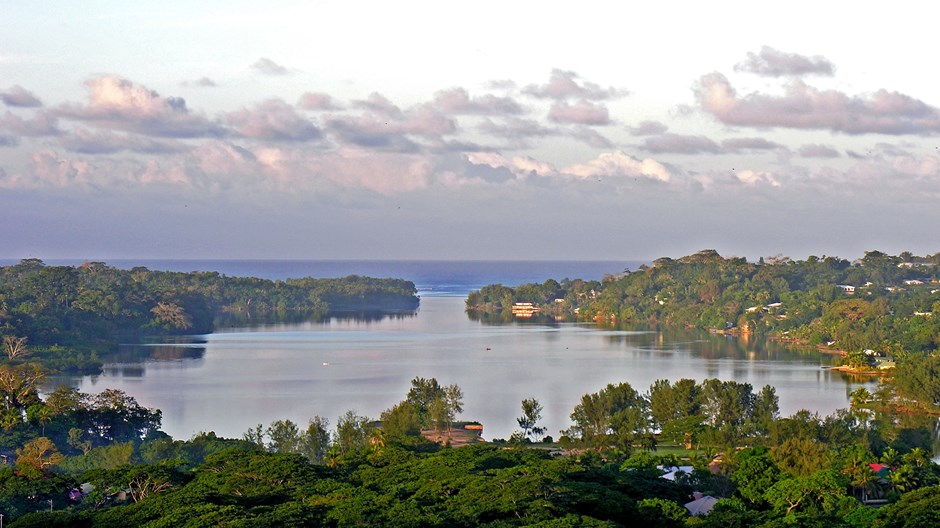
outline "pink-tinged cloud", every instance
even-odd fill
[[[836,158],[841,156],[840,152],[834,148],[826,145],[816,144],[807,144],[800,147],[797,152],[801,156],[807,158]]]
[[[433,165],[430,159],[422,155],[410,155],[379,153],[366,149],[351,147],[345,147],[310,161],[309,170],[318,177],[327,179],[338,185],[349,188],[364,188],[385,195],[393,195],[425,188],[429,185]]]
[[[0,100],[6,105],[12,107],[21,107],[30,108],[43,106],[41,100],[32,93],[18,85],[15,85],[8,90],[0,92]]]
[[[99,130],[93,131],[83,127],[76,127],[60,137],[59,143],[69,151],[78,153],[99,155],[116,153],[125,151],[149,154],[166,154],[188,150],[188,146],[176,141],[155,139],[134,134],[121,134],[106,130]]]
[[[304,110],[316,111],[333,110],[338,110],[342,106],[335,102],[331,95],[325,93],[315,92],[306,92],[300,96],[297,105]]]
[[[907,95],[880,90],[869,96],[850,96],[834,90],[821,91],[796,79],[786,85],[784,95],[777,96],[754,93],[741,97],[721,73],[703,75],[695,89],[700,107],[727,125],[761,127],[784,127],[802,129],[824,129],[851,134],[877,133],[893,135],[912,134],[932,134],[940,132],[940,113],[937,109]]]
[[[455,133],[457,129],[455,122],[430,105],[425,104],[402,110],[393,104],[386,98],[378,94],[372,94],[368,100],[355,102],[356,106],[366,109],[366,113],[357,116],[349,115],[334,116],[327,121],[327,129],[335,137],[343,142],[358,147],[397,152],[416,152],[423,147],[414,141],[417,138],[439,144],[444,144],[442,136]]]
[[[833,76],[835,68],[832,63],[824,57],[818,55],[810,57],[793,53],[786,53],[764,45],[759,53],[749,52],[745,60],[734,67],[736,71],[748,72],[766,76],[778,77],[783,76],[795,76],[811,74],[826,76]]]
[[[751,186],[762,184],[769,185],[772,187],[780,187],[781,185],[773,173],[763,171],[743,170],[739,170],[734,172],[737,179],[741,182]]]
[[[940,175],[940,160],[938,157],[929,155],[918,158],[913,156],[897,156],[892,162],[892,167],[900,174],[923,177]]]
[[[402,110],[383,95],[373,91],[366,100],[358,100],[354,102],[354,106],[367,110],[382,116],[396,118],[402,116]]]
[[[36,187],[50,186],[55,187],[68,187],[76,185],[87,185],[95,183],[95,178],[100,176],[93,168],[91,164],[84,160],[74,160],[62,157],[53,150],[42,150],[34,153],[30,160],[29,169],[30,176]]]
[[[490,94],[475,97],[471,97],[464,88],[455,88],[436,93],[432,104],[445,113],[456,115],[489,115],[494,116],[522,114],[522,108],[516,101],[509,97],[500,97]]]
[[[564,167],[560,172],[584,179],[597,178],[635,178],[639,177],[664,182],[670,181],[673,176],[668,168],[659,162],[649,158],[641,160],[619,151],[602,154],[596,158],[585,163]]]
[[[262,57],[250,66],[258,72],[265,75],[274,76],[282,76],[287,75],[291,72],[289,69],[275,62],[269,58]]]
[[[723,140],[721,146],[727,151],[732,152],[736,152],[748,150],[769,150],[786,149],[783,145],[758,137],[751,137],[747,138],[731,138]]]
[[[564,101],[557,101],[553,103],[549,111],[548,116],[550,120],[557,123],[568,124],[595,125],[606,125],[610,123],[609,112],[605,105],[584,100],[581,100],[574,104],[570,104]]]
[[[477,165],[485,165],[495,169],[503,168],[507,169],[516,177],[522,179],[532,176],[541,176],[545,177],[550,176],[557,175],[557,171],[551,164],[539,161],[528,156],[518,156],[511,158],[507,158],[501,154],[490,152],[466,153],[467,160],[472,164]]]
[[[709,154],[719,153],[723,151],[722,147],[713,140],[704,136],[698,136],[674,134],[663,134],[663,135],[647,137],[641,146],[644,150],[655,153],[700,154],[704,153]]]
[[[322,134],[319,128],[312,122],[297,113],[295,109],[280,99],[270,99],[254,107],[231,112],[227,116],[227,122],[235,133],[240,136],[246,138],[273,141],[294,141],[299,142],[312,141],[320,138]]]
[[[183,138],[192,137],[221,136],[225,131],[219,125],[199,114],[192,113],[188,110],[184,99],[175,97],[163,98],[156,92],[122,78],[113,76],[101,76],[85,82],[89,92],[89,99],[87,105],[69,104],[60,106],[56,111],[57,116],[91,123],[100,122],[106,126],[154,136]]]
[[[658,121],[645,120],[632,127],[628,127],[628,131],[634,136],[649,136],[665,134],[668,130],[668,126]]]
[[[0,117],[0,129],[6,130],[18,136],[38,137],[59,135],[62,131],[58,127],[58,121],[55,116],[45,111],[38,111],[30,118],[23,118],[11,112],[7,111],[3,117]]]
[[[612,87],[605,89],[594,83],[582,81],[576,72],[554,69],[551,73],[548,83],[541,85],[530,85],[524,88],[522,92],[536,97],[560,100],[572,98],[590,100],[603,100],[623,96],[626,92]]]

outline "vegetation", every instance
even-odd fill
[[[214,272],[195,272],[187,273],[152,271],[142,267],[124,271],[95,261],[76,267],[46,265],[38,259],[26,259],[15,265],[0,268],[0,333],[4,364],[17,364],[34,360],[50,370],[95,373],[100,369],[100,354],[110,352],[118,341],[136,340],[146,336],[208,333],[218,324],[219,317],[266,317],[296,314],[315,316],[338,310],[367,311],[414,310],[418,303],[413,283],[398,279],[377,279],[355,276],[338,279],[293,279],[275,281],[255,278],[227,277]]]
[[[57,301],[57,294],[27,295],[3,282],[4,359],[0,364],[0,510],[7,526],[374,526],[761,526],[911,527],[937,525],[940,490],[940,467],[933,462],[936,415],[940,401],[940,369],[935,322],[936,293],[909,283],[904,291],[860,287],[849,297],[841,286],[876,277],[887,284],[913,269],[922,274],[936,273],[927,259],[869,254],[856,265],[833,259],[816,259],[826,278],[807,276],[808,264],[781,259],[754,265],[705,252],[676,261],[659,259],[652,267],[594,284],[567,280],[531,288],[558,315],[578,307],[579,316],[646,324],[676,324],[775,334],[830,341],[854,339],[848,361],[870,365],[876,353],[890,351],[897,359],[896,374],[873,393],[862,388],[851,395],[852,406],[824,418],[805,410],[780,418],[774,387],[710,379],[655,380],[644,393],[627,383],[610,384],[580,398],[558,443],[540,443],[542,406],[534,397],[522,400],[519,429],[508,442],[447,449],[463,407],[463,391],[456,385],[441,385],[436,379],[414,378],[406,397],[373,420],[350,410],[338,417],[331,431],[328,419],[314,416],[305,428],[286,419],[256,426],[240,439],[221,439],[211,432],[174,440],[160,430],[162,412],[141,406],[133,397],[112,388],[92,396],[64,386],[41,397],[42,366],[26,360],[42,354],[48,335],[23,329],[59,328],[57,336],[84,343],[93,327],[112,337],[126,332],[173,332],[200,324],[204,313],[246,309],[249,303],[222,304],[225,278],[215,290],[185,287],[193,277],[156,275],[136,286],[123,282],[118,310],[109,321],[86,320],[73,301]],[[497,311],[487,295],[498,293],[501,307],[529,297],[515,297],[522,288],[492,287],[467,304]],[[701,493],[716,500],[707,515],[689,513]],[[25,261],[21,280],[46,268]],[[46,292],[57,289],[40,280],[32,285]],[[268,307],[274,297],[249,297]],[[174,287],[156,288],[161,279]]]
[[[0,510],[9,526],[362,526],[730,526],[933,526],[940,492],[940,469],[929,457],[933,422],[916,423],[886,412],[858,407],[822,419],[805,411],[779,419],[772,387],[754,392],[749,385],[715,380],[658,380],[643,394],[624,382],[584,396],[570,415],[574,424],[561,440],[566,452],[558,457],[527,440],[538,428],[541,407],[535,398],[523,399],[519,433],[508,447],[480,445],[451,449],[427,440],[420,429],[399,426],[409,420],[375,422],[348,410],[329,432],[327,419],[315,416],[304,430],[286,419],[247,431],[243,439],[223,439],[204,432],[186,441],[174,440],[159,431],[160,411],[140,407],[133,398],[113,389],[94,397],[63,387],[42,399],[33,391],[21,401],[33,402],[20,420],[8,420],[0,438],[0,447],[21,444],[0,468]],[[407,414],[416,421],[427,410],[426,424],[434,424],[432,408],[443,405],[456,409],[463,394],[456,385],[442,386],[434,379],[415,378],[406,398],[382,415]],[[693,501],[695,491],[719,499],[709,514],[692,516],[684,505]],[[681,445],[692,440],[698,449],[656,455],[659,442],[673,442],[663,431],[671,428]],[[670,480],[662,478],[663,470],[683,464],[693,467]],[[871,500],[890,503],[879,510],[867,504]]]

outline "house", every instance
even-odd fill
[[[513,315],[517,317],[528,318],[532,317],[535,314],[540,312],[540,308],[532,303],[530,302],[515,302],[511,309]]]
[[[709,514],[717,502],[716,498],[709,495],[702,496],[701,492],[695,492],[693,495],[696,499],[684,505],[691,515],[696,516],[705,516]]]
[[[855,286],[849,285],[838,285],[836,286],[840,288],[844,291],[843,292],[849,295],[854,295],[856,288]]]
[[[686,465],[682,466],[658,466],[658,470],[665,471],[661,478],[671,481],[675,481],[678,476],[691,474],[694,469],[694,467],[690,465]]]

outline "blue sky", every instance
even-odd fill
[[[343,2],[6,2],[0,9],[0,217],[6,258],[413,258],[440,259],[649,259],[713,248],[725,255],[860,256],[865,250],[936,252],[940,210],[940,101],[930,66],[936,8],[856,2],[849,8],[794,1],[769,10],[752,2],[699,3],[667,2],[646,6],[585,2],[554,9],[539,3]]]

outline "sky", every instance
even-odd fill
[[[940,94],[931,51],[935,46],[937,8],[927,4],[868,2],[719,2],[579,2],[560,5],[531,2],[194,2],[54,1],[1,3],[0,15],[0,258],[466,259],[636,260],[683,256],[707,248],[732,257],[833,255],[853,259],[871,250],[922,255],[940,252]]]

